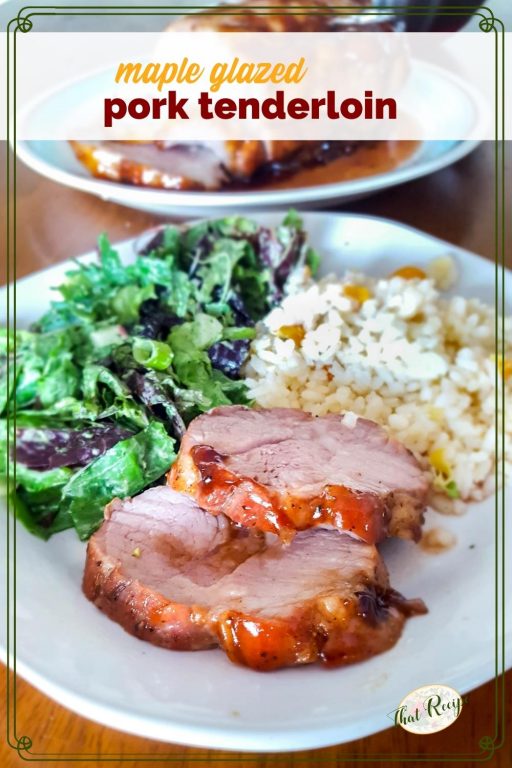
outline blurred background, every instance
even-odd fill
[[[168,16],[155,15],[150,17],[104,17],[100,19],[96,17],[50,16],[38,19],[35,31],[157,31],[165,27],[169,20]],[[510,30],[512,26],[512,2],[508,0],[490,0],[484,4],[493,11],[504,23],[506,28]],[[19,9],[28,5],[18,0],[0,0],[0,27],[4,28],[10,19],[17,15]],[[196,4],[202,6],[217,5],[216,0],[202,0],[195,3],[184,0],[175,0],[171,3],[164,0],[151,0],[150,6],[188,6]],[[480,4],[477,0],[432,0],[433,12],[437,7],[462,5],[466,7]],[[473,18],[464,25],[464,31],[477,31],[479,18]],[[374,0],[373,4],[380,7],[400,4],[398,0]],[[416,4],[423,6],[428,5],[431,0],[415,0],[402,0],[404,6]],[[123,6],[144,6],[137,0],[124,0]],[[87,5],[79,0],[68,0],[65,5],[74,6]]]

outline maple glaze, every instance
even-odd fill
[[[396,168],[412,157],[421,144],[417,141],[384,141],[360,146],[350,154],[343,155],[325,164],[302,169],[286,177],[270,180],[264,183],[256,185],[251,184],[251,189],[270,190],[283,190],[294,188],[326,185],[386,173]]]
[[[318,495],[303,499],[273,490],[249,477],[242,477],[230,471],[225,458],[210,446],[196,445],[191,448],[191,457],[199,475],[196,498],[199,505],[216,514],[226,512],[231,519],[247,527],[256,527],[261,530],[279,535],[283,540],[290,539],[296,531],[316,526],[331,526],[357,536],[369,544],[373,544],[385,538],[390,514],[386,504],[377,496],[362,494],[340,485],[326,485]],[[175,474],[171,480],[172,486],[182,491]]]

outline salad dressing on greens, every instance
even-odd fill
[[[131,496],[162,480],[175,458],[179,441],[191,419],[215,406],[249,403],[240,371],[248,355],[255,324],[282,298],[284,285],[295,267],[307,264],[313,272],[319,257],[308,247],[300,218],[291,211],[276,230],[259,226],[249,219],[234,217],[200,223],[189,228],[163,227],[129,265],[123,263],[104,235],[99,238],[97,263],[76,263],[46,314],[29,330],[19,330],[15,338],[0,330],[0,439],[2,443],[0,477],[7,479],[7,446],[12,446],[9,489],[17,517],[31,532],[44,538],[73,526],[81,538],[86,540],[102,521],[104,506],[113,498]],[[15,486],[12,463],[16,462]]]

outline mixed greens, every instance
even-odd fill
[[[181,436],[190,420],[200,413],[222,404],[249,403],[240,373],[248,354],[255,325],[282,296],[286,281],[294,268],[307,263],[314,272],[319,257],[308,247],[300,218],[292,211],[274,231],[244,218],[226,218],[183,228],[171,226],[160,229],[130,264],[124,265],[104,235],[99,238],[99,259],[92,263],[79,261],[58,289],[61,297],[29,331],[19,330],[14,337],[0,331],[0,475],[7,482],[7,457],[15,458],[16,474],[8,487],[17,516],[30,531],[44,538],[73,526],[82,540],[88,538],[102,521],[104,505],[115,496],[133,495],[161,479],[174,460]]]

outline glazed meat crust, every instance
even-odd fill
[[[197,650],[221,646],[231,660],[262,671],[318,661],[335,666],[359,661],[389,649],[399,639],[406,616],[426,611],[422,601],[408,601],[389,587],[386,569],[375,547],[334,531],[318,529],[299,533],[288,547],[276,538],[239,528],[223,516],[214,517],[198,508],[193,501],[165,487],[157,487],[132,500],[114,500],[107,509],[105,522],[89,541],[83,584],[85,595],[128,632],[157,645],[174,650]]]
[[[200,506],[213,514],[223,513],[239,524],[279,535],[288,540],[296,531],[318,526],[330,526],[352,534],[369,543],[375,543],[388,536],[419,540],[429,482],[413,455],[375,423],[351,414],[315,418],[301,411],[292,409],[251,409],[240,406],[229,406],[215,409],[195,419],[190,425],[183,439],[178,457],[167,478],[171,487],[194,498]]]
[[[236,140],[222,141],[181,142],[169,141],[103,141],[99,142],[69,141],[76,157],[93,176],[113,182],[160,189],[193,191],[202,190],[217,190],[224,187],[263,183],[292,174],[301,169],[327,163],[337,158],[355,151],[362,142],[350,141]],[[294,3],[294,14],[279,13],[290,5],[283,0],[268,3],[264,0],[237,4],[243,12],[234,13],[230,5],[218,5],[213,15],[207,11],[186,15],[170,24],[166,31],[173,32],[212,31],[223,32],[322,32],[353,29],[343,21],[344,16],[337,16],[333,3],[318,1],[312,3],[305,0]],[[272,14],[263,13],[272,5]],[[309,13],[300,13],[302,6]],[[365,24],[365,30],[370,30],[370,25]],[[354,2],[354,6],[365,4]],[[317,13],[311,13],[316,7]]]

